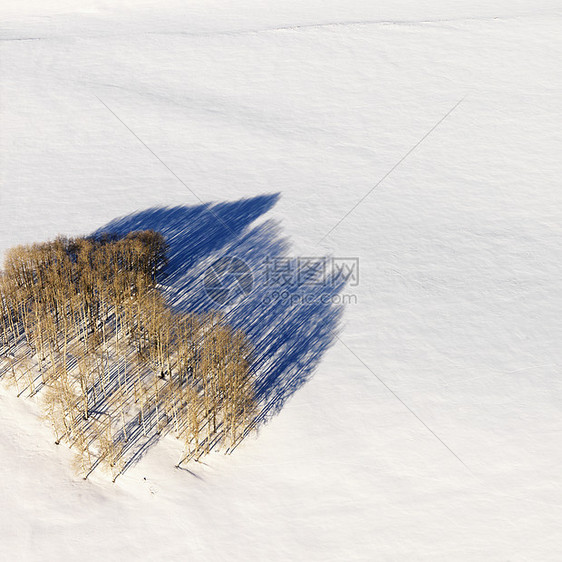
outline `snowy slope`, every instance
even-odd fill
[[[85,482],[72,474],[70,450],[56,446],[36,404],[0,386],[0,560],[368,560],[559,560],[562,543],[561,355],[562,129],[562,5],[554,1],[481,2],[257,1],[24,2],[9,0],[0,7],[2,184],[0,188],[0,253],[15,244],[94,231],[118,217],[152,207],[232,201],[280,191],[280,201],[263,217],[280,221],[296,255],[359,257],[359,285],[345,290],[358,300],[346,307],[339,340],[276,417],[228,457],[216,453],[185,471],[174,470],[179,445],[165,438],[114,485],[100,474]]]

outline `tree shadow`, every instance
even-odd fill
[[[154,229],[164,236],[168,245],[168,263],[159,281],[168,303],[177,310],[195,312],[221,311],[233,326],[244,331],[254,347],[253,368],[256,379],[260,413],[253,426],[259,426],[280,410],[290,396],[308,380],[325,352],[334,342],[343,308],[340,303],[345,279],[326,268],[329,260],[321,255],[306,259],[289,256],[290,246],[277,221],[267,220],[251,225],[275,205],[279,198],[277,193],[237,201],[186,207],[152,208],[113,220],[93,234],[109,233],[121,236],[135,230]]]

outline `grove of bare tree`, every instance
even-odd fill
[[[166,263],[166,245],[162,235],[153,231],[138,231],[121,238],[109,235],[93,238],[59,238],[51,242],[16,247],[8,251],[0,278],[0,375],[16,388],[18,395],[40,393],[45,415],[53,427],[56,443],[64,441],[77,452],[76,467],[85,477],[99,465],[109,468],[114,478],[163,432],[173,432],[183,443],[183,452],[178,464],[194,459],[220,446],[233,448],[246,434],[256,414],[255,384],[251,368],[251,348],[245,334],[230,327],[219,313],[189,314],[175,312],[167,305],[157,285],[158,274]]]

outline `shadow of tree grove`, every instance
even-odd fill
[[[107,232],[121,236],[131,231],[151,229],[162,233],[168,245],[168,263],[159,281],[168,303],[177,310],[194,312],[221,311],[229,323],[246,334],[254,348],[252,369],[256,378],[260,413],[253,427],[265,422],[282,408],[286,400],[308,380],[325,352],[335,340],[343,305],[337,304],[346,280],[327,277],[314,283],[299,274],[299,258],[289,256],[290,246],[277,221],[265,220],[252,227],[255,221],[270,210],[279,199],[278,193],[235,201],[186,207],[150,208],[112,221],[99,229],[94,236]],[[208,287],[209,267],[213,273],[213,278],[220,286],[220,299]],[[232,262],[245,265],[243,283],[236,267],[215,266]],[[316,255],[315,261],[325,259]]]

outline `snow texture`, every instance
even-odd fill
[[[127,1],[5,0],[0,7],[2,184],[0,188],[0,254],[13,245],[90,232],[150,209],[182,207],[189,216],[203,203],[226,203],[281,193],[266,212],[239,217],[246,231],[275,224],[292,245],[291,255],[359,258],[359,283],[342,291],[350,295],[335,343],[316,358],[312,374],[257,433],[230,455],[212,454],[203,462],[174,470],[180,444],[166,437],[114,484],[99,474],[84,482],[71,472],[72,451],[56,445],[36,403],[0,386],[0,561],[199,560],[204,561],[559,560],[562,543],[561,351],[562,131],[562,6],[549,0],[482,1],[250,0]]]

